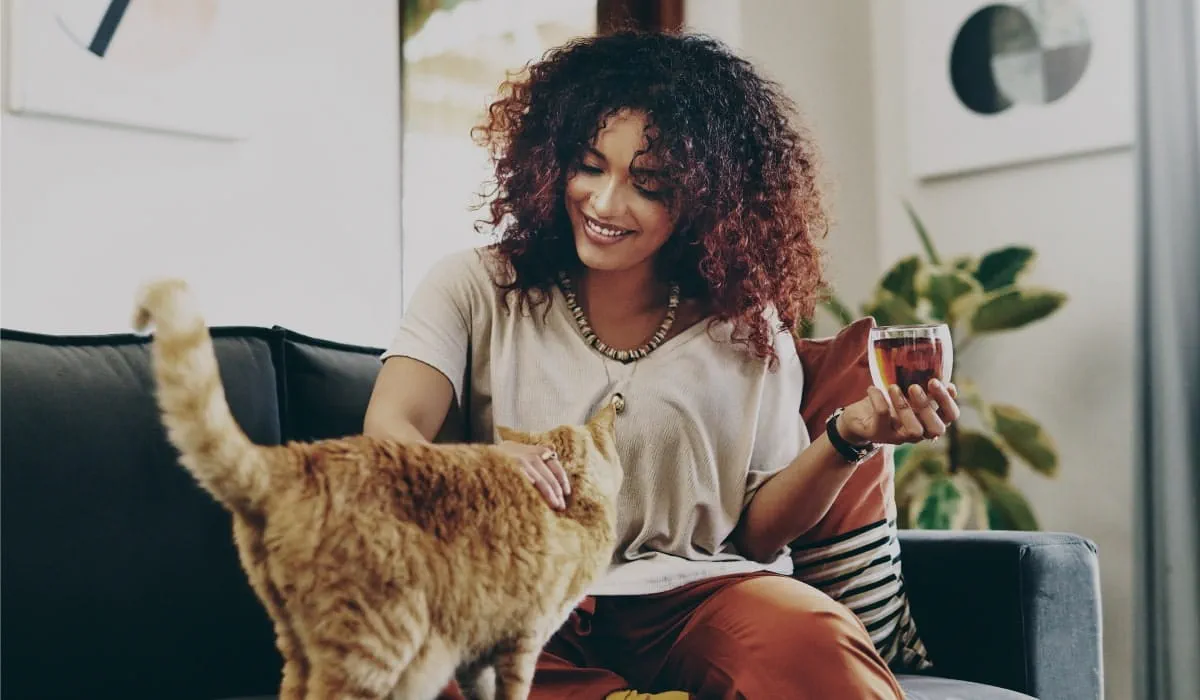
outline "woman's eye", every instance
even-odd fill
[[[579,166],[579,169],[583,172],[591,174],[598,174],[602,173],[601,168],[591,165],[584,163]]]
[[[667,193],[667,188],[657,181],[653,179],[647,179],[634,184],[638,192],[649,199],[658,200],[664,198]]]

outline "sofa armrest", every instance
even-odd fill
[[[1098,562],[1095,543],[1071,534],[1032,532],[958,532],[901,530],[900,538],[904,578],[917,628],[928,649],[936,675],[994,685],[1052,700],[1096,700],[1102,697],[1101,619]]]

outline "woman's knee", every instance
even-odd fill
[[[748,581],[731,588],[728,608],[721,617],[758,646],[776,651],[790,659],[794,650],[805,650],[810,653],[815,650],[826,649],[832,652],[862,643],[870,644],[870,638],[864,626],[849,609],[818,590],[794,579],[783,577],[764,577]]]
[[[872,646],[867,630],[847,608],[803,583],[783,577],[763,577],[733,585],[700,608],[672,651],[668,671],[694,691],[716,692],[718,697],[773,697],[772,693],[783,693],[782,697],[819,697],[821,692],[834,688],[858,689],[864,697],[894,697],[894,678]]]

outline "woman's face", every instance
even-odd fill
[[[663,196],[665,183],[660,181],[651,155],[643,154],[634,162],[635,155],[647,146],[645,114],[624,109],[609,119],[568,179],[566,186],[566,204],[579,259],[587,268],[599,271],[623,271],[651,263],[654,255],[670,237],[674,227],[674,221]]]

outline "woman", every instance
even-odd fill
[[[861,624],[847,609],[795,579],[785,547],[819,521],[853,471],[859,449],[938,437],[958,414],[953,386],[914,387],[906,398],[893,386],[891,404],[874,388],[838,415],[826,433],[810,437],[799,414],[804,378],[790,330],[811,312],[823,283],[816,243],[826,226],[812,143],[792,125],[789,102],[748,64],[711,39],[696,36],[620,33],[578,40],[549,53],[521,81],[509,82],[477,133],[494,157],[497,186],[489,221],[501,231],[496,246],[449,256],[425,277],[388,352],[365,420],[367,434],[406,440],[432,440],[457,405],[472,440],[491,441],[496,423],[531,431],[583,419],[605,400],[617,402],[620,451],[626,475],[619,505],[619,544],[611,571],[544,651],[535,680],[534,698],[835,697],[901,698],[901,691]],[[552,452],[504,442],[551,505],[561,507],[570,487]]]

